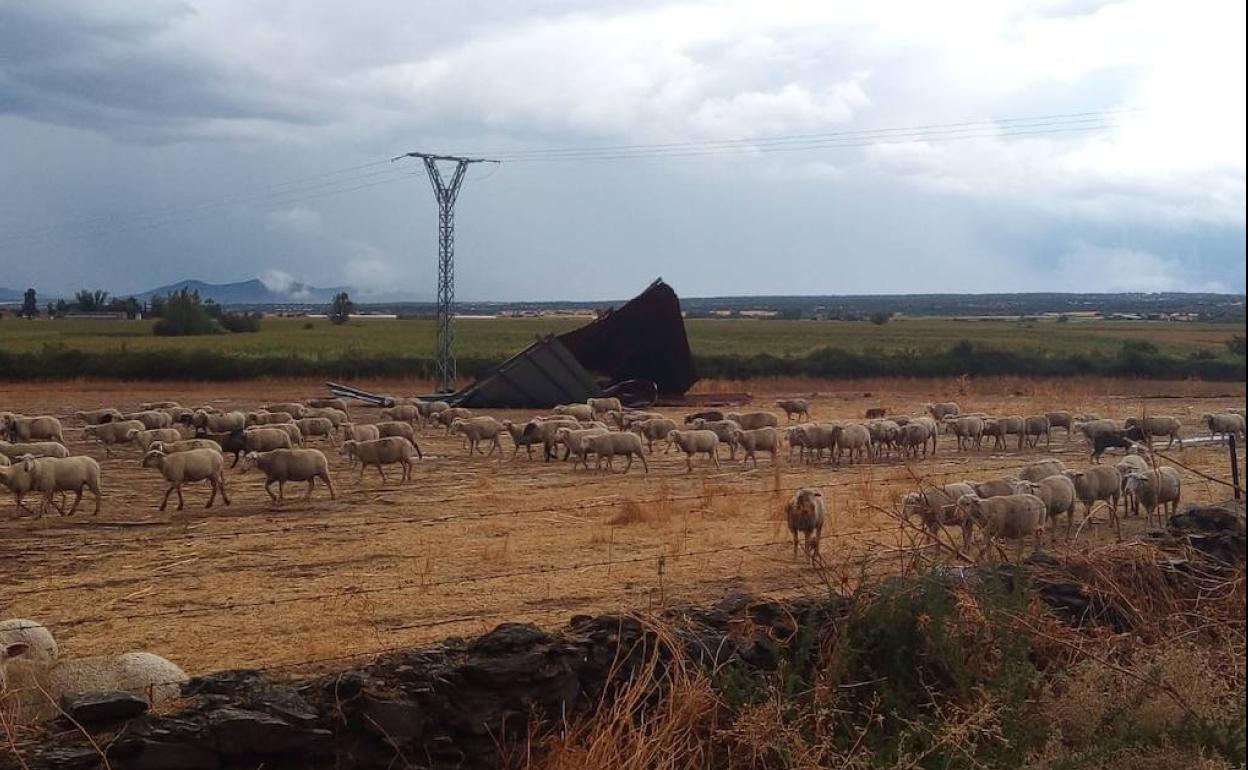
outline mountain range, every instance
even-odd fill
[[[351,290],[347,287],[319,288],[294,281],[276,288],[258,279],[244,281],[222,284],[212,284],[197,280],[186,280],[134,293],[137,298],[146,299],[153,295],[164,295],[184,289],[198,293],[202,299],[211,299],[222,305],[322,304],[330,302],[336,293]]]

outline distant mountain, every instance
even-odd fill
[[[24,297],[24,291],[0,287],[0,302],[22,301]]]
[[[225,284],[211,284],[197,280],[186,280],[140,292],[135,292],[135,296],[145,299],[155,294],[165,295],[185,288],[193,292],[197,291],[202,299],[211,299],[222,305],[268,305],[291,304],[314,304],[329,303],[337,292],[350,290],[344,287],[319,288],[295,282],[279,287],[270,287],[257,278],[245,281]]]

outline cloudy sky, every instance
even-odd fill
[[[457,209],[457,292],[464,299],[610,298],[630,295],[660,274],[685,295],[1032,291],[1245,290],[1245,35],[1244,2],[1045,2],[593,2],[586,0],[412,2],[0,0],[0,285],[56,293],[86,286],[131,292],[186,278],[351,285],[361,293],[433,296],[437,213],[421,166],[388,160],[408,150],[486,154],[508,162],[471,166]]]

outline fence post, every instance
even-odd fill
[[[1239,463],[1237,455],[1237,449],[1236,436],[1233,434],[1229,436],[1229,450],[1234,496],[1235,501],[1241,500],[1241,492],[1239,468]]]

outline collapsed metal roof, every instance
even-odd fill
[[[616,309],[605,310],[592,322],[563,335],[541,338],[447,400],[460,406],[483,408],[546,408],[563,403],[581,402],[617,385],[632,386],[637,380],[652,384],[659,397],[680,396],[697,380],[677,294],[659,278],[635,298]]]

